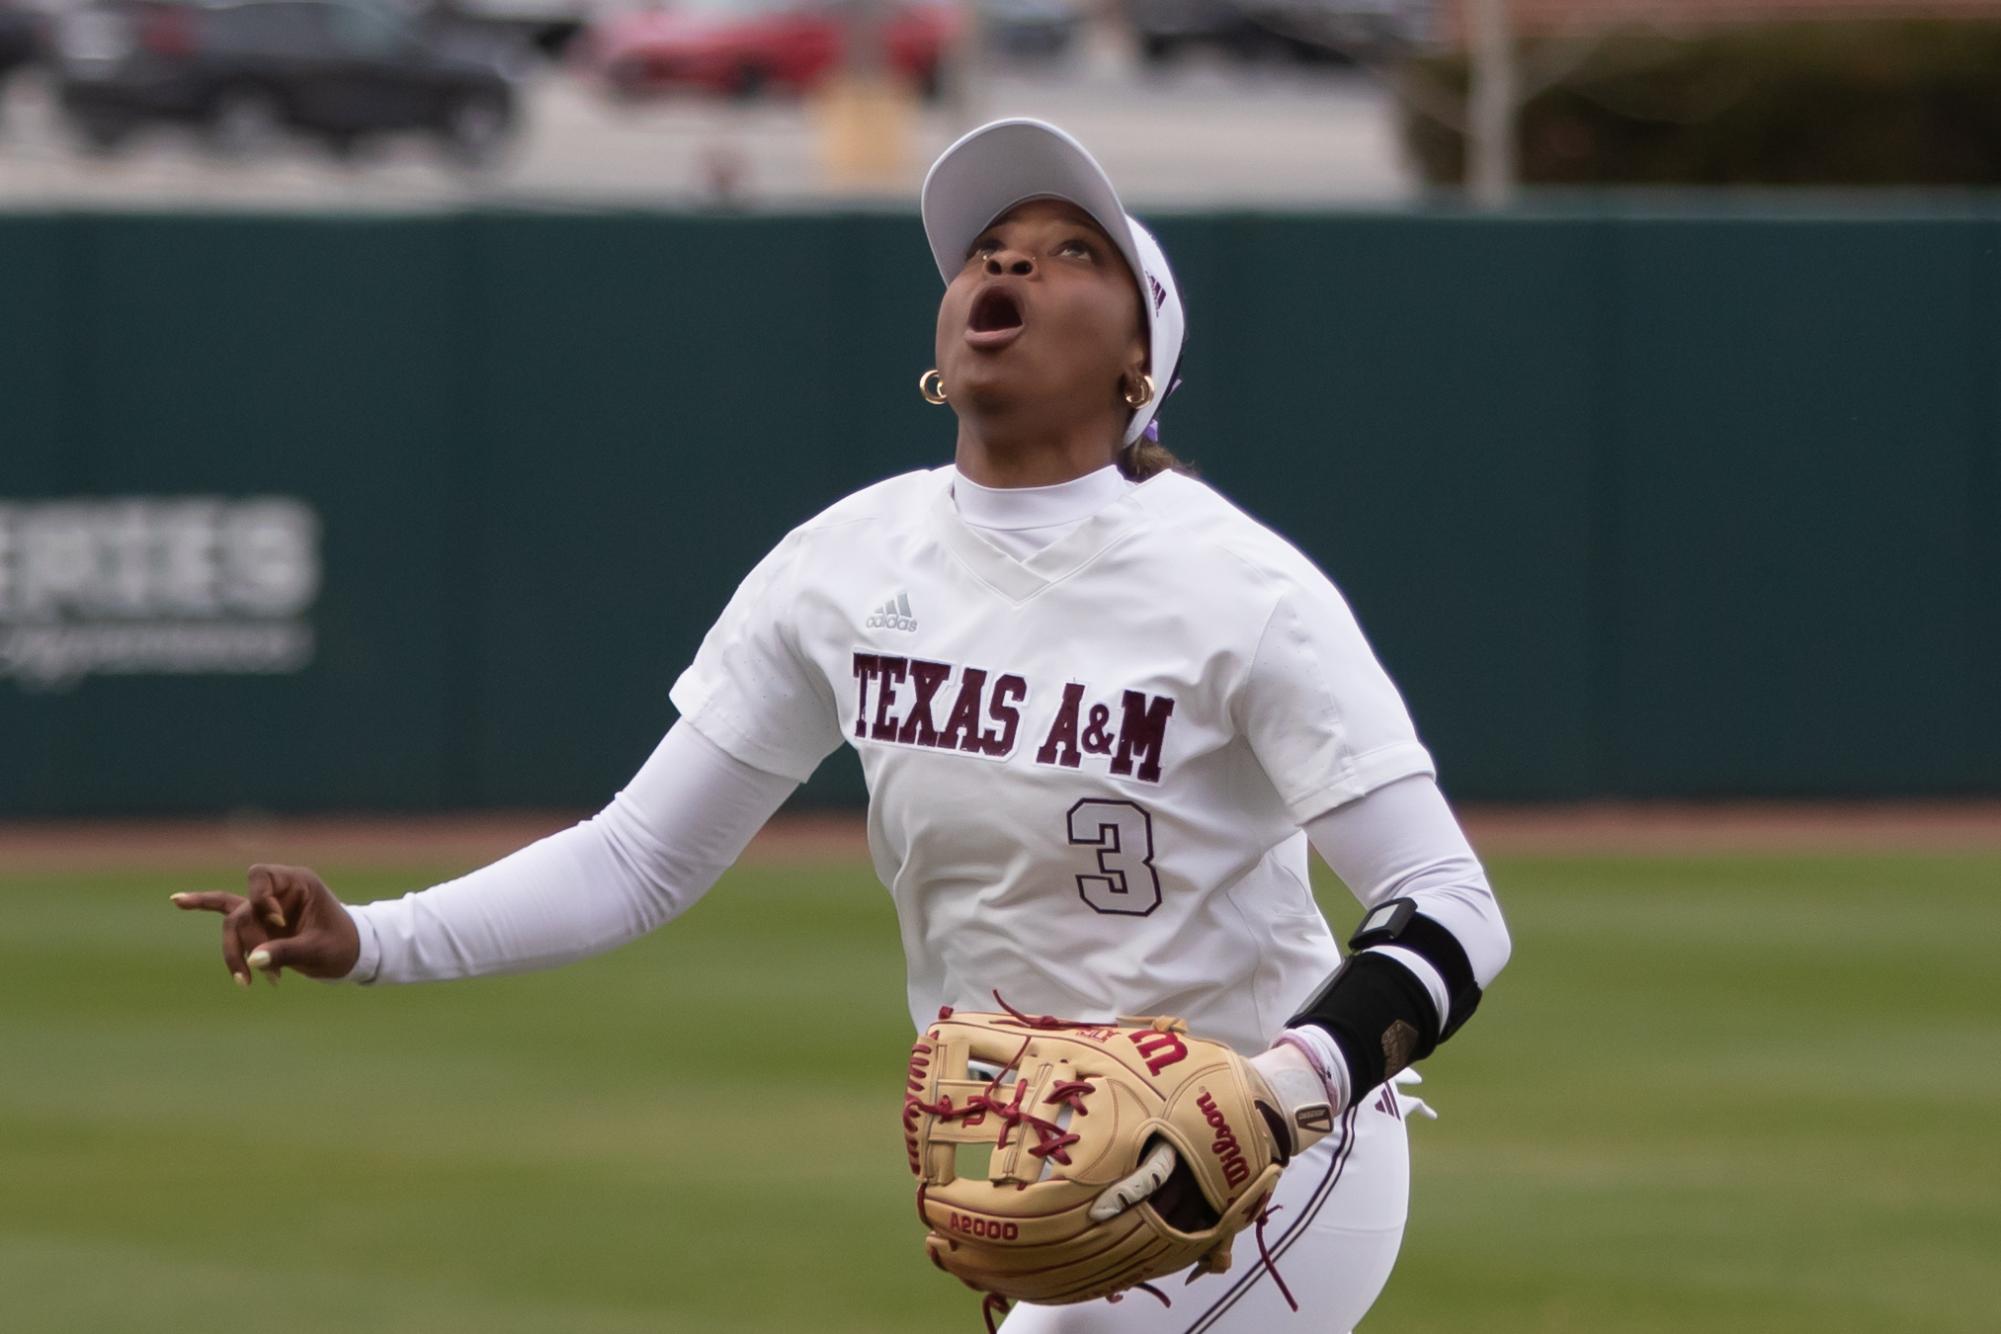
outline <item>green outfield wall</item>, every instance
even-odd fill
[[[596,805],[638,764],[674,716],[666,690],[742,573],[788,528],[857,484],[949,457],[952,419],[919,401],[938,292],[916,218],[481,214],[413,217],[0,215],[0,815]],[[1619,204],[1536,216],[1184,216],[1158,220],[1192,312],[1185,385],[1163,416],[1166,438],[1214,483],[1314,555],[1344,588],[1404,693],[1455,797],[1487,798],[2001,793],[2001,205],[1950,210],[1679,213]],[[858,801],[859,769],[843,754],[825,765],[808,799]]]

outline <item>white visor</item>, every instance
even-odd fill
[[[1057,127],[1033,118],[999,119],[969,133],[948,148],[930,168],[921,191],[921,212],[926,234],[941,275],[948,283],[963,269],[969,247],[993,221],[1023,201],[1053,197],[1080,207],[1107,233],[1139,280],[1149,323],[1150,371],[1156,385],[1152,400],[1134,412],[1123,437],[1128,445],[1142,435],[1172,386],[1184,338],[1185,316],[1179,293],[1163,252],[1150,233],[1125,211],[1105,171],[1077,140]]]

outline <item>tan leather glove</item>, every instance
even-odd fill
[[[1181,1020],[1163,1017],[1098,1026],[1016,1014],[944,1012],[912,1048],[903,1109],[905,1140],[931,1260],[995,1302],[1071,1303],[1106,1297],[1190,1266],[1216,1273],[1229,1267],[1234,1236],[1259,1219],[1292,1148],[1273,1093],[1251,1063],[1223,1044],[1190,1036]],[[959,1174],[960,1146],[985,1146],[991,1153],[984,1175]]]

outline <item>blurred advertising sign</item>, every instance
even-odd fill
[[[61,690],[92,676],[282,675],[299,672],[311,662],[316,644],[309,616],[322,585],[321,518],[312,505],[284,495],[237,498],[195,496],[0,500],[0,678],[37,690]]]

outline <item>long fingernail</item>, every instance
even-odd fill
[[[239,988],[247,988],[251,985],[248,973],[233,973],[232,975]]]
[[[187,899],[189,895],[185,893],[175,893],[170,896],[170,901],[178,905]]]
[[[251,952],[247,959],[248,964],[252,967],[261,969],[271,967],[271,961],[267,949],[260,947]]]
[[[273,926],[279,929],[284,929],[286,926],[286,920],[281,910],[274,908],[269,915],[269,919]]]

